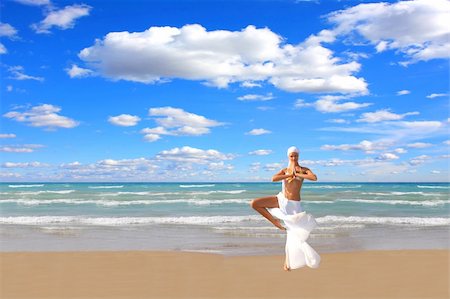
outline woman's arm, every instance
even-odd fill
[[[272,177],[272,182],[275,182],[283,180],[292,177],[290,178],[294,177],[293,174],[285,174],[285,169],[282,169],[276,174]]]
[[[296,177],[297,177],[310,180],[313,181],[317,181],[317,177],[310,169],[306,169],[305,173],[296,173]]]

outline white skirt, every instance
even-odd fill
[[[296,269],[305,266],[316,268],[320,265],[320,257],[316,251],[308,244],[306,242],[310,233],[317,225],[317,224],[313,216],[303,211],[301,205],[300,201],[288,200],[281,191],[277,196],[278,200],[279,208],[274,208],[268,209],[273,216],[283,221],[285,225],[287,234],[286,245],[285,249],[287,266],[291,269]]]

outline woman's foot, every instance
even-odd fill
[[[275,226],[281,230],[286,230],[286,228],[282,226],[279,220],[274,220],[274,223],[273,221],[274,226]]]
[[[283,267],[284,270],[287,271],[291,271],[290,267],[285,263]]]

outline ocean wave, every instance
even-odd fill
[[[192,192],[187,194],[198,195],[207,195],[219,193],[226,194],[240,194],[245,192],[248,190],[231,190],[227,191],[223,190],[217,190],[213,191],[197,192]]]
[[[418,188],[422,188],[435,189],[449,189],[450,187],[450,186],[435,186],[421,185],[417,185]]]
[[[422,192],[413,191],[409,192],[402,192],[394,191],[392,192],[361,192],[361,194],[366,195],[385,196],[397,196],[412,195],[431,196],[442,196],[447,194],[436,193]]]
[[[199,199],[184,199],[162,200],[125,200],[121,201],[117,200],[96,200],[74,199],[1,199],[0,203],[14,203],[22,205],[31,206],[41,205],[62,204],[74,205],[93,204],[101,206],[106,206],[111,207],[120,206],[143,205],[168,204],[186,203],[193,205],[212,205],[235,204],[248,204],[250,201],[250,199],[219,199],[215,200]]]
[[[358,199],[342,199],[337,201],[350,202],[364,203],[373,204],[379,204],[400,205],[406,205],[425,206],[439,206],[443,205],[448,204],[450,203],[450,200],[428,200],[422,201],[400,200],[378,200]]]
[[[87,188],[94,189],[115,189],[122,188],[125,186],[121,185],[113,186],[115,185],[109,186],[105,185],[107,186],[90,186]]]
[[[104,196],[114,196],[127,195],[146,196],[148,195],[153,196],[157,196],[174,195],[183,194],[179,192],[160,192],[142,191],[138,191],[134,192],[130,191],[120,191],[112,193],[104,192],[96,194],[94,195],[99,197]]]
[[[179,185],[180,188],[200,188],[209,187],[213,187],[216,185],[214,184],[203,184],[199,185]]]
[[[45,185],[43,184],[31,184],[29,185],[8,185],[9,188],[27,188],[42,187]]]
[[[71,216],[26,216],[4,217],[0,217],[0,224],[19,225],[72,225],[115,226],[126,226],[141,225],[164,224],[187,225],[213,225],[229,223],[237,223],[253,221],[261,221],[262,217],[255,215],[250,215],[248,216],[199,216],[177,217],[93,217]]]
[[[399,225],[429,226],[445,226],[450,225],[450,218],[429,217],[431,218],[423,217],[376,217],[346,216],[336,216],[330,215],[322,217],[316,219],[319,224],[337,223],[352,224],[364,224]]]
[[[42,190],[40,191],[30,191],[18,192],[10,193],[8,194],[21,195],[30,195],[49,194],[69,194],[75,192],[75,190]]]
[[[361,185],[357,185],[351,186],[353,185],[348,186],[334,185],[306,185],[302,188],[309,189],[355,189],[360,188],[363,186]]]

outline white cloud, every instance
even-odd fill
[[[53,27],[57,27],[60,29],[65,30],[74,27],[76,19],[84,16],[88,16],[92,7],[82,4],[80,5],[73,5],[64,7],[63,9],[50,11],[43,21],[37,24],[33,24],[32,27],[37,33],[50,33],[50,29]]]
[[[110,116],[108,119],[109,122],[114,125],[121,126],[127,126],[125,127],[131,126],[135,126],[141,119],[137,116],[135,116],[127,114],[120,114],[122,115],[114,116]]]
[[[154,121],[160,126],[153,128],[146,128],[140,131],[145,134],[144,139],[151,142],[160,139],[160,135],[185,136],[198,136],[210,133],[210,127],[221,126],[225,124],[209,119],[203,116],[184,111],[183,109],[170,107],[161,107],[157,108],[149,108],[149,115],[157,117]]]
[[[16,135],[14,134],[0,134],[0,139],[12,138],[16,138]]]
[[[310,107],[315,105],[312,103],[308,103],[306,102],[302,99],[297,99],[295,103],[294,104],[294,108],[299,109],[306,107]]]
[[[398,153],[399,154],[403,154],[407,153],[407,150],[406,150],[402,148],[397,148],[393,150],[395,151],[394,152]]]
[[[408,90],[401,90],[397,92],[397,95],[401,96],[402,95],[406,95],[412,93]]]
[[[0,152],[17,153],[31,153],[35,151],[35,149],[42,148],[43,146],[44,145],[34,144],[27,144],[25,145],[13,145],[1,146],[0,148]]]
[[[447,140],[443,142],[444,144],[449,145],[450,145],[450,140]]]
[[[273,93],[269,93],[266,95],[249,94],[242,96],[238,97],[238,100],[243,101],[266,101],[271,100],[275,98],[272,94]]]
[[[434,174],[439,174],[442,173],[438,170],[433,170],[429,173]]]
[[[11,38],[15,37],[17,33],[17,29],[14,28],[14,27],[7,23],[4,23],[0,22],[0,37],[7,37]]]
[[[14,1],[25,5],[36,6],[51,5],[51,4],[50,0],[14,0]]]
[[[13,67],[9,67],[8,70],[12,76],[8,77],[9,79],[18,80],[27,80],[44,81],[44,78],[27,75],[24,72],[24,68],[21,66],[11,66]]]
[[[251,25],[239,31],[216,30],[208,31],[200,24],[191,24],[180,27],[152,27],[142,32],[110,32],[102,39],[98,39],[93,46],[83,49],[78,55],[84,62],[103,76],[115,80],[125,80],[146,83],[166,82],[174,78],[201,81],[208,85],[223,88],[232,83],[240,82],[245,86],[256,86],[254,82],[262,83],[267,82],[282,90],[293,92],[367,93],[367,84],[363,78],[358,78],[352,75],[360,70],[360,64],[356,62],[345,63],[333,56],[333,52],[319,44],[324,40],[311,38],[297,45],[285,44],[283,38],[268,28],[257,28]]]
[[[242,82],[240,86],[243,87],[249,88],[258,87],[262,87],[262,84],[251,81],[245,81],[243,82]]]
[[[91,70],[79,67],[77,65],[73,64],[72,65],[71,69],[67,68],[66,71],[71,78],[81,78],[88,77],[92,75],[93,75],[93,71]]]
[[[384,142],[373,142],[366,140],[364,140],[357,144],[352,144],[330,145],[325,145],[321,146],[321,149],[326,150],[337,150],[346,151],[355,150],[359,150],[363,151],[367,153],[372,153],[377,150],[382,150],[387,148],[390,144],[388,144]]]
[[[264,170],[267,171],[272,171],[270,172],[278,171],[283,168],[283,164],[279,163],[271,163],[264,165]]]
[[[344,119],[330,119],[325,121],[327,122],[341,124],[346,124],[350,123],[350,122]]]
[[[321,96],[313,105],[315,108],[317,110],[324,113],[337,113],[349,111],[364,108],[373,105],[370,103],[364,103],[348,102],[340,103],[339,101],[348,98],[344,96],[335,96],[327,95],[325,96]]]
[[[249,151],[249,155],[257,155],[259,156],[268,155],[272,153],[272,150],[259,149],[261,150],[257,150],[250,152]]]
[[[359,122],[363,122],[372,123],[385,121],[398,120],[402,119],[406,116],[413,115],[417,115],[420,113],[418,112],[410,112],[402,114],[396,114],[389,111],[388,109],[383,109],[385,110],[379,110],[375,112],[373,112],[363,113],[360,118],[356,121]]]
[[[399,156],[396,155],[391,153],[383,153],[376,158],[376,159],[380,161],[387,161],[399,159]]]
[[[271,131],[261,128],[257,128],[259,129],[254,129],[246,133],[248,135],[255,135],[253,136],[259,135],[270,134],[271,132]]]
[[[20,163],[10,162],[6,162],[1,165],[4,168],[33,168],[44,167],[48,167],[51,165],[44,163],[38,162],[34,161],[36,162],[26,162]]]
[[[438,97],[444,97],[449,95],[446,93],[433,93],[431,94],[426,96],[426,98],[431,99]]]
[[[425,61],[437,58],[447,58],[450,51],[450,42],[448,38],[450,31],[448,24],[450,17],[450,2],[446,0],[414,0],[410,1],[400,1],[393,3],[375,3],[361,4],[347,9],[334,12],[328,15],[328,20],[337,25],[333,30],[333,34],[351,37],[356,32],[376,47],[377,51],[394,50],[403,54],[408,60],[402,64],[406,65],[419,61]]]
[[[418,156],[410,160],[409,163],[412,166],[417,166],[423,164],[428,160],[432,158],[431,157],[426,155],[420,155],[422,156]]]
[[[432,146],[433,145],[429,143],[417,142],[416,143],[412,143],[405,145],[409,148],[427,148]]]
[[[4,117],[21,122],[27,123],[31,126],[36,127],[47,127],[48,129],[63,128],[72,128],[78,126],[78,122],[74,120],[64,116],[58,114],[62,108],[48,104],[43,104],[41,105],[32,107],[32,108],[23,112],[11,111],[3,115]]]
[[[6,54],[8,52],[5,46],[1,43],[0,44],[0,56],[2,54]]]
[[[0,172],[0,178],[8,179],[13,178],[22,178],[22,175],[17,173],[7,172]]]
[[[235,157],[230,154],[225,154],[213,149],[205,150],[195,148],[187,146],[184,146],[180,148],[174,148],[170,150],[165,150],[161,152],[156,155],[156,159],[160,161],[171,161],[179,163],[197,164],[201,165],[213,163],[217,163],[221,161],[231,160]]]

